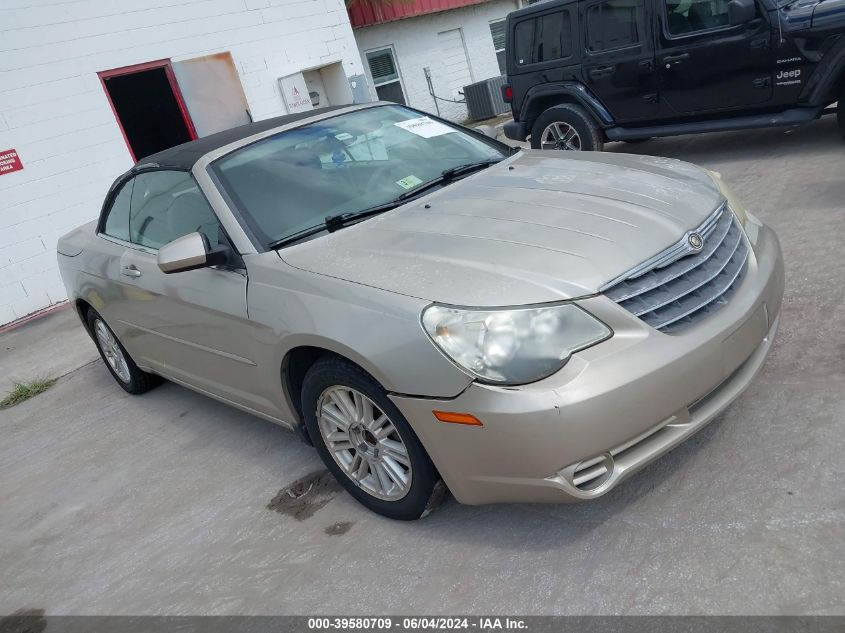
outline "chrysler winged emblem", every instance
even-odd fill
[[[704,244],[704,240],[700,234],[696,232],[694,232],[689,235],[688,239],[688,243],[690,247],[693,251],[699,251],[703,248]]]

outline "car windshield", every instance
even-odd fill
[[[265,248],[324,224],[327,217],[355,213],[406,198],[442,177],[444,172],[461,166],[496,162],[509,153],[505,146],[483,140],[454,127],[399,106],[378,106],[333,117],[274,135],[228,154],[212,164],[212,171],[244,220]]]

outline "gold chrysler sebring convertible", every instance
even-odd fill
[[[98,219],[59,240],[59,262],[69,296],[119,386],[134,395],[149,390],[163,377],[299,432],[350,494],[375,512],[400,520],[422,517],[444,484],[463,503],[575,501],[596,498],[703,427],[747,387],[764,362],[778,325],[784,281],[779,243],[773,231],[747,212],[715,173],[669,159],[603,153],[516,151],[481,134],[398,105],[379,103],[288,115],[215,134],[147,157],[114,181]]]

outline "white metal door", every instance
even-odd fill
[[[438,33],[438,44],[441,51],[449,92],[448,98],[457,100],[461,98],[461,92],[464,86],[473,83],[461,28],[458,28]]]

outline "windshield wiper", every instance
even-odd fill
[[[341,228],[355,221],[388,211],[402,205],[401,198],[397,199],[378,205],[354,212],[348,212],[325,217],[325,224],[326,228],[329,232],[333,232],[339,228]]]
[[[439,177],[423,183],[414,189],[404,193],[399,196],[398,200],[405,200],[433,187],[451,181],[457,177],[465,175],[483,169],[499,162],[504,159],[498,158],[463,164],[446,169],[442,171]]]
[[[299,231],[280,239],[273,241],[268,244],[268,249],[275,249],[293,244],[313,235],[326,231],[326,227],[325,224],[319,224]]]
[[[395,199],[385,203],[354,212],[348,212],[327,216],[323,223],[310,227],[269,243],[267,248],[275,249],[295,243],[324,231],[333,232],[354,222],[392,209],[402,205],[406,201],[437,185],[448,182],[459,176],[466,175],[497,163],[503,159],[490,159],[459,165],[442,171],[440,176],[400,195]]]
[[[268,249],[274,249],[293,244],[306,238],[324,231],[333,232],[356,221],[390,210],[399,206],[403,203],[401,199],[398,199],[354,212],[349,212],[327,216],[323,223],[304,229],[268,244]]]

